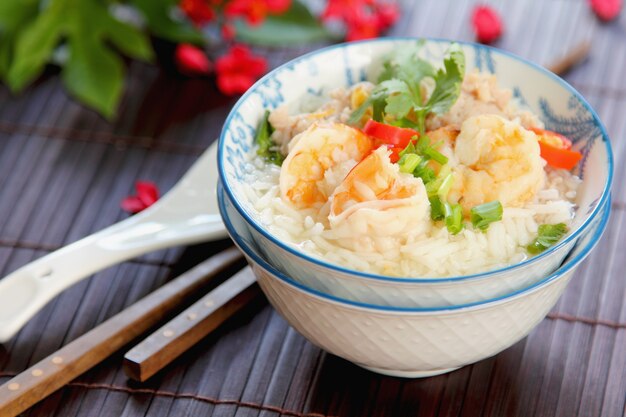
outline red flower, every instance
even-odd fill
[[[207,23],[211,21],[215,18],[215,12],[207,0],[181,0],[180,5],[179,5],[182,10],[193,23],[199,26]]]
[[[591,6],[593,10],[599,18],[605,21],[609,21],[614,19],[620,14],[622,6],[622,0],[589,0]]]
[[[350,41],[354,40],[371,38],[379,36],[380,32],[386,30],[396,22],[399,16],[399,8],[397,3],[391,1],[369,0],[329,0],[327,4],[326,8],[322,14],[322,20],[338,20],[344,23],[346,27],[346,39]]]
[[[288,10],[291,4],[291,0],[231,0],[226,5],[224,9],[225,16],[230,19],[239,17],[244,18],[252,25],[257,25],[261,23],[268,14],[281,14]]]
[[[378,37],[380,31],[379,26],[379,19],[374,15],[360,12],[354,14],[354,16],[346,20],[347,29],[346,36],[346,41],[353,41]]]
[[[378,25],[381,30],[385,30],[394,25],[400,16],[400,10],[398,5],[394,2],[389,2],[387,3],[379,3],[377,6],[377,11],[376,15],[378,20]]]
[[[500,16],[495,10],[488,6],[478,6],[474,8],[472,15],[472,23],[477,40],[482,43],[492,43],[500,37],[503,31],[503,25]]]
[[[240,94],[245,92],[248,88],[252,86],[256,80],[266,72],[267,68],[267,62],[263,57],[253,55],[247,47],[240,45],[236,45],[231,48],[227,54],[217,59],[216,63],[217,85],[221,92],[228,95]]]
[[[180,44],[176,46],[175,55],[175,60],[180,71],[188,75],[202,75],[210,73],[211,69],[211,63],[202,49],[190,44]]]
[[[137,195],[130,196],[125,198],[121,201],[121,206],[123,210],[133,214],[140,212],[153,204],[159,199],[159,191],[155,184],[151,182],[141,181],[136,181],[135,187]]]

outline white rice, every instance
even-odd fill
[[[525,247],[536,238],[538,226],[545,223],[552,224],[562,222],[570,224],[574,207],[574,201],[580,180],[567,171],[547,169],[547,183],[545,188],[536,194],[535,200],[522,207],[505,207],[502,220],[491,224],[485,233],[472,227],[471,223],[466,222],[464,230],[457,235],[450,234],[445,226],[434,224],[428,229],[408,233],[405,242],[381,252],[353,251],[343,247],[323,216],[314,209],[297,210],[281,199],[279,189],[280,168],[250,155],[244,185],[245,194],[252,213],[268,232],[284,243],[313,257],[348,268],[366,272],[399,277],[441,277],[470,274],[494,269],[521,262],[529,257]]]

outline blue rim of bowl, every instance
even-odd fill
[[[230,219],[226,215],[224,189],[220,180],[217,190],[218,206],[226,228],[231,238],[240,249],[257,264],[273,276],[298,289],[323,299],[356,307],[388,312],[421,313],[455,311],[472,308],[478,306],[487,306],[508,301],[539,289],[539,288],[552,282],[569,272],[585,259],[598,243],[605,230],[609,220],[611,211],[611,201],[610,196],[606,203],[606,210],[586,247],[582,248],[579,254],[568,260],[555,271],[541,280],[528,287],[497,297],[477,302],[441,307],[405,307],[383,306],[344,299],[309,287],[296,281],[279,271],[270,264],[249,245],[243,237],[237,233]]]
[[[236,103],[229,114],[223,126],[220,136],[218,147],[218,172],[224,188],[235,208],[249,224],[263,236],[282,249],[306,261],[321,267],[367,279],[391,282],[412,283],[446,283],[485,278],[496,275],[528,265],[549,256],[578,237],[589,225],[606,201],[609,195],[612,183],[614,166],[613,155],[608,134],[597,113],[578,91],[563,79],[537,64],[504,50],[472,42],[456,41],[440,38],[387,37],[370,40],[364,40],[333,45],[310,52],[294,59],[276,68],[256,82]],[[502,268],[479,273],[452,277],[394,277],[364,272],[347,268],[340,265],[330,263],[297,250],[288,244],[284,243],[272,235],[243,209],[228,186],[223,164],[224,150],[224,135],[238,109],[261,84],[299,62],[320,54],[336,49],[344,48],[357,44],[403,41],[414,41],[424,39],[430,42],[456,43],[473,47],[486,48],[494,52],[511,58],[529,66],[554,80],[576,97],[585,108],[592,116],[596,125],[600,128],[602,139],[605,144],[608,162],[608,171],[606,183],[599,200],[591,213],[582,225],[556,245],[545,251],[522,262]]]

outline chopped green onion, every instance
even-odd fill
[[[491,223],[502,219],[503,212],[503,208],[500,202],[496,200],[490,202],[475,206],[470,211],[470,219],[473,226],[483,231],[486,231]]]
[[[415,147],[414,142],[412,139],[407,146],[401,151],[398,154],[400,158],[407,154],[416,154],[416,150]],[[418,137],[416,136],[412,137],[414,138]]]
[[[447,196],[452,186],[454,181],[454,177],[452,173],[448,173],[444,178],[440,185],[438,190],[437,191],[437,195],[442,199],[447,199]]]
[[[431,209],[431,219],[434,221],[443,220],[445,217],[445,213],[446,209],[444,204],[439,197],[435,196],[429,198]]]
[[[448,158],[444,155],[432,147],[429,146],[424,149],[423,153],[431,159],[437,162],[442,165],[443,165],[447,164],[448,160]]]
[[[422,159],[419,155],[415,154],[405,154],[400,157],[398,162],[399,168],[401,172],[406,173],[413,173],[418,166]]]
[[[379,122],[383,122],[384,120],[384,114],[385,102],[381,100],[374,100],[372,104],[372,117],[375,121]]]
[[[543,224],[538,227],[538,236],[532,243],[527,246],[527,251],[531,254],[535,255],[542,252],[560,240],[568,231],[567,226],[563,223],[556,224]]]
[[[454,235],[458,234],[463,228],[463,221],[462,209],[460,204],[452,204],[444,203],[445,210],[445,223],[448,231]]]
[[[440,170],[435,180],[427,184],[426,188],[428,196],[431,197],[437,195],[444,201],[447,199],[447,195],[452,184],[453,176],[449,165],[444,165]]]
[[[422,159],[413,173],[414,176],[422,179],[425,185],[436,179],[436,175],[433,169],[427,165],[428,161],[426,158],[422,158]]]
[[[257,154],[262,157],[267,161],[279,166],[281,166],[285,158],[279,150],[277,145],[271,140],[271,135],[274,130],[269,121],[269,110],[266,110],[257,130],[255,138],[255,141],[258,145]]]
[[[430,139],[425,135],[421,135],[418,140],[415,146],[416,153],[421,154],[423,155],[425,151],[430,145]]]

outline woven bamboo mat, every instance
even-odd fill
[[[567,75],[567,79],[586,96],[605,122],[613,142],[617,162],[613,212],[609,227],[594,253],[583,263],[558,305],[530,336],[497,356],[449,374],[422,380],[405,380],[375,375],[317,349],[290,328],[268,305],[256,312],[237,316],[146,384],[131,383],[120,370],[122,351],[24,414],[30,416],[391,416],[623,416],[626,410],[626,257],[626,197],[623,186],[626,131],[626,12],[619,23],[600,25],[583,0],[491,1],[503,13],[507,33],[498,46],[544,65],[584,39],[594,41],[590,60]],[[46,253],[127,217],[119,208],[120,199],[131,193],[135,179],[155,180],[163,192],[170,188],[217,135],[234,100],[218,95],[211,81],[182,79],[149,66],[131,64],[129,87],[117,122],[110,124],[66,98],[57,75],[50,72],[19,98],[0,86],[0,277]],[[62,293],[39,314],[10,342],[0,348],[0,383],[13,376],[116,313],[180,273],[230,243],[220,242],[157,252],[103,271]],[[403,20],[394,28],[394,35],[432,36],[471,40],[468,18],[471,2],[429,0],[405,3]],[[296,50],[266,50],[275,65],[303,52]]]

